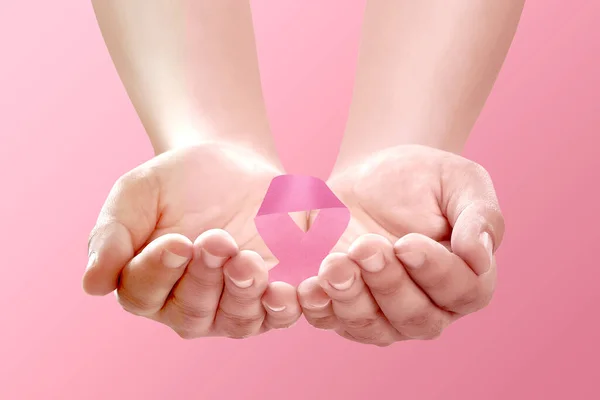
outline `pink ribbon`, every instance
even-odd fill
[[[274,256],[278,259],[279,263],[275,269],[270,272],[271,277],[277,276],[278,280],[294,283],[299,279],[304,279],[312,275],[316,275],[321,262],[335,245],[347,227],[350,219],[350,213],[348,209],[334,194],[328,187],[325,182],[315,177],[298,175],[282,175],[274,178],[271,183],[255,219],[257,230]],[[293,212],[318,210],[318,213],[309,230],[305,232],[293,221],[288,213]]]

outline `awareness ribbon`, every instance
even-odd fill
[[[321,262],[335,245],[347,227],[350,219],[350,210],[337,198],[324,181],[315,177],[299,175],[282,175],[274,178],[271,183],[255,219],[255,224],[258,232],[270,250],[279,262],[276,268],[269,273],[272,277],[276,275],[281,280],[296,284],[298,279],[304,279],[312,275],[316,275]],[[293,221],[288,212],[319,210],[309,230],[305,232]]]

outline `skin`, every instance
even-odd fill
[[[283,282],[268,282],[268,270],[276,262],[256,231],[253,220],[271,179],[283,173],[269,129],[260,83],[249,3],[235,0],[180,2],[165,0],[99,0],[93,2],[100,29],[119,75],[158,156],[119,178],[110,193],[90,237],[88,266],[83,278],[84,291],[93,295],[106,295],[114,290],[125,311],[164,323],[184,338],[212,336],[243,338],[293,324],[301,316],[295,288]],[[295,215],[294,220],[306,230],[306,215]]]
[[[170,151],[154,158],[121,177],[110,192],[90,239],[90,260],[83,282],[85,291],[94,295],[104,295],[116,290],[118,300],[126,311],[166,324],[184,338],[218,336],[245,338],[276,328],[284,328],[294,323],[301,316],[293,286],[280,282],[268,284],[268,270],[276,262],[256,231],[253,220],[271,179],[281,173],[262,158],[232,146],[203,145]]]
[[[367,3],[354,94],[347,128],[338,158],[328,184],[350,209],[353,215],[350,225],[331,255],[323,261],[318,276],[310,278],[298,286],[299,297],[306,319],[316,327],[333,330],[345,338],[362,343],[386,346],[401,340],[435,338],[452,322],[486,306],[492,297],[496,280],[496,264],[493,255],[501,243],[505,225],[491,180],[484,167],[458,156],[492,88],[513,38],[524,4],[523,0],[496,2],[477,0],[465,2],[390,0],[372,0]]]
[[[269,126],[260,80],[251,12],[249,2],[234,0],[211,1],[133,0],[92,0],[100,29],[116,69],[157,154],[170,150],[214,141],[232,143],[251,149],[266,158],[277,167],[281,167]]]
[[[458,155],[489,94],[510,45],[524,1],[491,2],[480,0],[467,2],[370,0],[367,5],[354,95],[347,130],[328,185],[352,211],[352,221],[332,253],[323,262],[318,275],[305,281],[296,289],[282,282],[268,284],[268,268],[275,262],[256,233],[252,220],[271,178],[283,173],[270,132],[261,92],[249,3],[232,0],[185,2],[97,0],[93,3],[101,30],[119,74],[159,156],[120,178],[109,196],[90,238],[90,261],[84,277],[84,290],[100,296],[114,291],[126,311],[162,322],[186,338],[209,336],[245,337],[291,325],[302,312],[314,327],[333,330],[349,340],[382,346],[407,339],[430,339],[438,336],[448,324],[487,305],[495,287],[496,267],[493,255],[502,242],[504,224],[490,177],[482,167]],[[315,214],[293,216],[301,227],[308,229]]]
[[[346,130],[333,175],[381,150],[404,144],[419,144],[460,154],[497,78],[515,34],[524,4],[524,0],[489,1],[483,0],[461,1],[429,0],[369,0],[366,7],[353,96]]]
[[[493,254],[503,239],[504,223],[490,177],[482,167],[466,159],[448,152],[417,145],[406,145],[388,149],[369,158],[363,163],[332,178],[328,183],[332,190],[351,210],[352,217],[348,227],[332,253],[323,261],[317,277],[310,278],[299,285],[298,290],[304,314],[309,322],[318,328],[335,330],[344,337],[364,343],[386,346],[403,339],[434,339],[452,322],[465,315],[481,309],[489,303],[495,286],[496,266]]]

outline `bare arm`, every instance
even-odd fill
[[[107,46],[121,79],[157,153],[176,147],[191,145],[207,141],[226,141],[250,146],[275,162],[277,158],[269,127],[262,94],[249,1],[229,0],[200,0],[192,1],[156,0],[92,0],[97,19]]]
[[[357,158],[391,146],[405,144],[421,144],[459,153],[462,149],[470,132],[486,101],[506,56],[516,30],[524,4],[524,0],[491,1],[487,0],[368,0],[366,10],[353,100],[348,123],[336,169],[343,167]]]

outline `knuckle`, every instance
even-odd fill
[[[325,330],[329,330],[333,329],[338,325],[338,321],[336,317],[332,315],[327,316],[313,317],[308,319],[310,324],[314,327],[318,329]]]
[[[480,309],[483,307],[486,300],[477,286],[465,291],[456,298],[450,302],[449,306],[447,307],[448,311],[461,313],[466,312],[472,312]]]
[[[399,326],[406,327],[415,327],[419,328],[426,327],[430,324],[431,318],[431,312],[416,312],[398,321]]]
[[[252,336],[252,334],[248,332],[239,332],[235,331],[230,333],[227,335],[228,338],[233,339],[239,340],[246,339]]]
[[[299,319],[301,314],[293,314],[295,315],[284,316],[286,317],[277,318],[269,317],[265,319],[265,323],[271,328],[276,329],[284,329],[289,328],[296,324]]]
[[[182,339],[187,340],[191,340],[196,338],[199,337],[194,331],[186,329],[180,329],[172,328],[175,333]]]
[[[370,290],[375,293],[379,295],[387,297],[397,295],[403,288],[408,279],[408,274],[404,271],[400,269],[397,275],[391,279],[384,279],[370,285],[369,286]]]
[[[446,325],[444,321],[441,318],[439,319],[432,320],[432,322],[427,328],[424,333],[424,339],[427,340],[434,340],[440,337],[441,336]]]
[[[374,332],[364,331],[360,331],[358,332],[353,332],[352,334],[356,340],[362,343],[374,345],[377,345],[386,343],[383,338],[383,333],[375,331]]]
[[[269,323],[269,327],[273,329],[286,329],[290,328],[296,324],[296,321],[278,321],[276,322],[271,322]]]
[[[254,331],[246,328],[242,328],[236,327],[238,328],[233,328],[227,331],[227,335],[226,336],[231,339],[237,339],[239,340],[248,338],[254,335]]]
[[[210,318],[214,315],[214,311],[210,307],[197,305],[193,305],[183,300],[176,296],[173,296],[171,300],[171,306],[175,309],[175,313],[177,321],[177,325],[183,329],[190,329],[198,325],[203,320]]]
[[[433,274],[420,282],[419,283],[422,289],[426,291],[430,290],[443,291],[451,287],[451,280],[452,278],[451,271],[449,269],[445,270],[445,271]]]
[[[377,324],[378,318],[376,317],[351,318],[342,318],[338,317],[340,323],[350,330],[370,330],[375,328]]]
[[[393,324],[402,332],[411,332],[408,336],[426,339],[431,339],[439,337],[445,327],[445,322],[440,316],[436,316],[430,311],[418,311],[398,321],[394,321]]]
[[[149,302],[138,297],[126,291],[117,291],[116,294],[117,301],[122,308],[126,311],[132,314],[140,316],[147,316],[153,314],[156,310],[157,307]]]
[[[263,319],[262,315],[256,315],[246,316],[223,313],[223,316],[226,321],[225,325],[226,327],[225,332],[227,337],[235,339],[243,339],[254,335],[261,326]]]
[[[230,296],[231,303],[238,307],[245,309],[246,308],[253,307],[259,301],[261,296],[259,291],[254,287],[243,289],[233,288],[229,288],[225,287],[224,291],[227,291]]]
[[[438,331],[440,332],[431,332],[426,334],[419,339],[426,341],[431,341],[439,339],[441,337],[442,331]]]
[[[373,330],[369,331],[365,331],[345,330],[342,334],[342,336],[352,341],[364,344],[373,345],[379,347],[386,347],[393,343],[386,339],[385,336],[382,332]]]
[[[492,291],[488,292],[490,293],[485,293],[485,294],[481,296],[481,300],[479,309],[482,309],[488,306],[489,306],[493,299],[494,292]]]
[[[446,326],[445,320],[438,318],[438,319],[432,320],[432,322],[427,328],[424,333],[423,340],[434,340],[439,338],[442,334]]]
[[[214,290],[215,287],[221,287],[223,283],[223,276],[221,271],[217,269],[215,270],[202,271],[202,273],[200,273],[193,268],[189,268],[185,275],[185,279],[190,281],[195,288],[200,292],[208,290]]]

